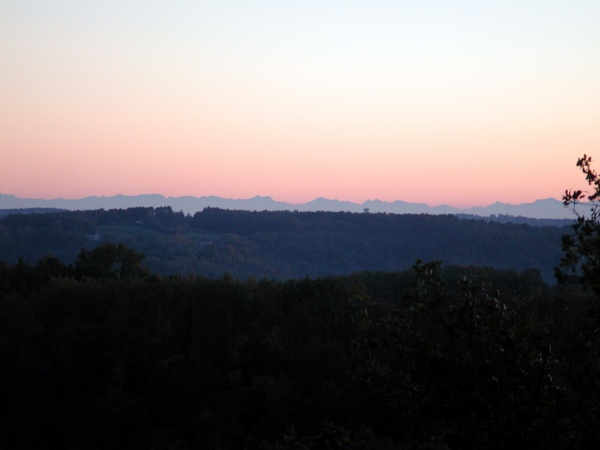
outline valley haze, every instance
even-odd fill
[[[182,211],[187,214],[193,214],[207,207],[214,207],[233,210],[262,211],[282,211],[286,210],[309,211],[353,212],[362,213],[367,209],[371,213],[422,214],[466,214],[480,216],[502,215],[517,216],[540,219],[574,219],[575,215],[571,209],[563,205],[562,201],[553,198],[541,199],[530,203],[512,204],[497,202],[484,207],[457,208],[448,205],[432,206],[422,203],[412,203],[400,201],[388,202],[375,199],[357,203],[320,197],[304,204],[294,204],[278,201],[269,196],[257,196],[245,199],[234,199],[211,196],[196,197],[192,196],[168,197],[158,194],[150,194],[134,196],[119,195],[111,196],[94,196],[76,199],[41,199],[19,198],[13,195],[0,194],[0,209],[43,208],[55,208],[73,210],[113,209],[135,207],[156,207],[169,206],[176,211]]]

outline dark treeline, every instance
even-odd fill
[[[216,278],[227,272],[237,278],[274,278],[278,279],[343,275],[362,270],[391,271],[409,268],[417,258],[428,260],[439,259],[451,264],[486,266],[520,271],[532,268],[539,270],[546,282],[553,283],[553,270],[561,255],[561,236],[570,231],[569,227],[543,226],[464,219],[449,215],[411,215],[276,211],[250,212],[207,208],[193,216],[173,211],[170,207],[152,208],[139,207],[126,209],[67,212],[40,214],[13,214],[0,220],[0,259],[15,265],[20,257],[32,264],[47,254],[53,254],[65,264],[73,263],[82,247],[92,248],[103,243],[123,243],[147,256],[146,263],[151,270],[162,275],[179,274],[183,275],[194,274]]]
[[[0,217],[17,214],[35,214],[56,213],[61,212],[66,210],[55,208],[48,208],[37,207],[33,208],[18,208],[4,209],[0,209]]]
[[[479,220],[483,219],[484,220],[502,223],[525,224],[533,226],[558,226],[556,227],[571,226],[574,224],[575,218],[571,219],[556,219],[534,218],[519,216],[513,216],[506,214],[502,214],[486,216],[479,216],[471,214],[455,214],[455,216],[462,219]]]
[[[598,430],[600,355],[599,317],[596,297],[576,285],[548,287],[537,272],[416,263],[412,269],[398,272],[362,272],[347,276],[283,281],[155,275],[143,268],[142,255],[122,245],[105,244],[91,250],[83,250],[71,266],[49,256],[35,263],[0,264],[0,448],[91,449],[243,449],[596,448],[600,441]]]

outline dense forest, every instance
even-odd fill
[[[600,443],[598,428],[600,361],[598,290],[588,264],[571,274],[586,237],[578,234],[564,241],[562,284],[549,287],[536,269],[517,271],[416,261],[411,269],[396,271],[361,271],[345,276],[287,279],[184,276],[153,273],[145,264],[143,254],[123,244],[102,243],[80,250],[71,264],[47,255],[35,262],[0,263],[0,448],[109,449],[289,449],[544,448],[592,448]],[[224,233],[230,231],[226,213],[217,210],[213,224],[201,223],[206,231]],[[52,215],[9,216],[4,227],[29,219],[32,231]],[[82,216],[66,215],[65,226],[91,232]],[[137,222],[139,211],[112,211]],[[236,236],[251,235],[258,226],[248,220],[247,229]],[[271,226],[289,229],[290,222]],[[93,217],[95,228],[104,222]],[[580,273],[587,285],[579,285]]]
[[[410,268],[416,259],[441,260],[448,264],[487,266],[520,271],[531,268],[539,270],[546,282],[554,283],[553,272],[561,257],[561,237],[572,230],[561,221],[530,221],[526,223],[500,223],[505,217],[492,220],[459,218],[449,215],[414,215],[285,211],[271,212],[232,211],[208,207],[191,217],[168,207],[151,208],[139,207],[125,209],[46,213],[42,214],[12,214],[0,219],[0,259],[14,265],[20,258],[32,264],[46,255],[53,255],[67,265],[74,262],[82,247],[90,248],[107,243],[122,243],[146,255],[145,263],[153,272],[165,276],[174,274],[187,275],[191,274],[217,278],[226,272],[235,278],[264,277],[278,279],[344,275],[363,270],[395,271]],[[548,226],[552,222],[562,226]]]
[[[279,280],[160,276],[143,267],[143,255],[123,245],[106,244],[80,253],[72,266],[48,256],[31,265],[22,261],[14,265],[0,264],[0,448],[93,449],[254,449],[595,448],[599,443],[600,346],[598,296],[576,284],[548,287],[535,270],[521,272],[416,262],[412,269],[396,272],[360,272],[349,276]]]

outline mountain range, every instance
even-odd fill
[[[111,196],[94,196],[77,199],[39,199],[19,198],[13,195],[0,194],[0,209],[47,208],[74,210],[116,209],[134,207],[156,207],[169,206],[176,211],[182,211],[187,214],[193,214],[207,207],[215,207],[232,210],[267,211],[293,210],[302,211],[364,212],[367,210],[372,213],[421,214],[466,214],[480,216],[506,215],[542,219],[575,219],[574,212],[559,200],[553,198],[541,199],[530,203],[512,204],[497,202],[484,207],[474,207],[462,209],[446,205],[432,206],[422,203],[411,203],[400,201],[389,202],[378,200],[370,200],[359,203],[329,199],[320,197],[303,204],[294,204],[278,201],[268,196],[257,196],[246,199],[232,199],[213,196],[194,197],[192,196],[168,197],[158,194],[150,194],[134,196],[119,195]]]

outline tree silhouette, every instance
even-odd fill
[[[140,265],[145,256],[122,244],[116,245],[107,243],[90,251],[86,249],[82,249],[76,261],[75,273],[77,278],[110,279],[131,279],[140,278],[147,275],[148,271]]]
[[[563,235],[562,248],[564,252],[560,266],[555,270],[558,281],[564,281],[570,277],[578,275],[582,275],[585,283],[592,288],[595,293],[600,296],[600,176],[592,167],[592,158],[584,154],[577,162],[577,167],[579,167],[585,176],[587,183],[594,189],[590,194],[580,190],[566,190],[563,196],[563,202],[565,206],[571,206],[577,217],[577,222],[573,225],[574,235]],[[581,206],[590,206],[589,216],[581,212]]]

